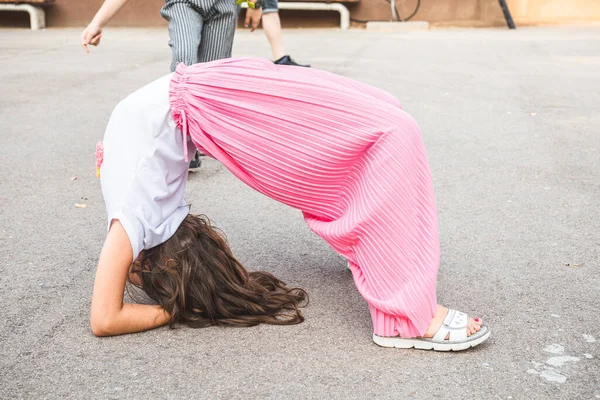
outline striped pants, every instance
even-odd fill
[[[237,20],[237,8],[234,0],[167,0],[160,13],[169,23],[170,46],[172,51],[171,71],[175,70],[177,64],[182,63],[189,65],[201,62],[206,62],[231,57],[233,42]]]
[[[436,209],[431,174],[419,129],[413,118],[403,111],[395,98],[382,90],[339,76],[315,69],[281,66],[263,59],[229,59],[187,67],[178,66],[170,87],[170,100],[174,119],[183,132],[187,132],[195,144],[220,161],[243,182],[265,195],[302,211],[310,228],[349,261],[356,286],[369,305],[376,335],[417,337],[425,332],[436,310],[436,289],[439,249]]]

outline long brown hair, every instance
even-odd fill
[[[291,288],[270,273],[258,271],[248,272],[232,254],[226,239],[222,232],[211,225],[211,221],[205,216],[198,216],[189,214],[184,220],[174,235],[166,242],[149,250],[145,250],[142,255],[132,266],[131,273],[141,273],[142,288],[146,294],[166,310],[171,316],[169,327],[181,322],[193,328],[207,327],[212,325],[253,326],[262,323],[278,325],[298,324],[305,320],[299,308],[308,304],[308,294],[301,288]]]

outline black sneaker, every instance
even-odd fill
[[[274,62],[275,64],[280,65],[287,65],[303,67],[310,67],[310,65],[305,65],[296,63],[289,55],[286,55],[275,61]]]
[[[195,153],[194,159],[190,162],[189,167],[189,169],[196,169],[200,167],[201,165],[200,154],[197,150]]]

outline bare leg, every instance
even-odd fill
[[[274,60],[277,60],[286,55],[283,43],[282,35],[280,18],[278,12],[271,12],[263,14],[262,19],[262,26],[271,48]]]

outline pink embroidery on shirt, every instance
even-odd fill
[[[103,162],[104,154],[104,149],[103,142],[101,141],[96,144],[95,156],[96,160],[96,174],[97,178],[100,178],[100,168]]]

